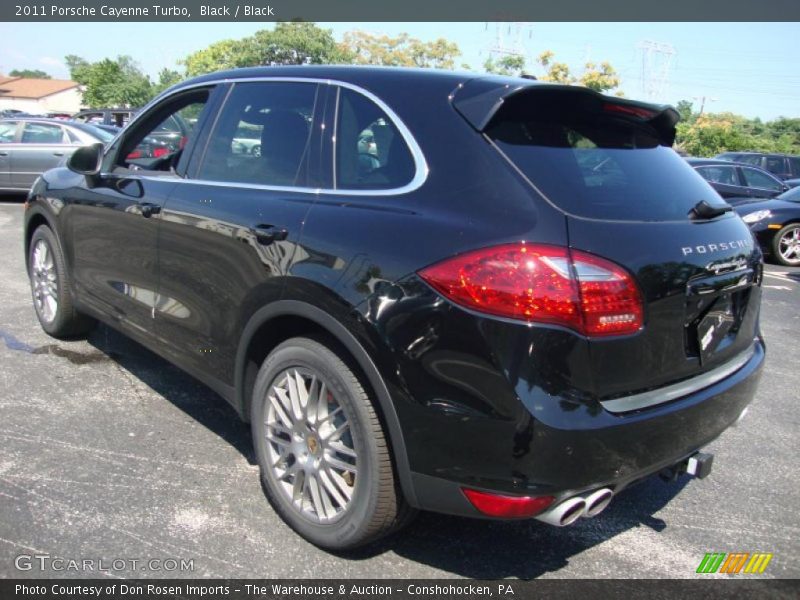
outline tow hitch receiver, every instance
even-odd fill
[[[662,470],[660,474],[661,478],[667,481],[675,481],[681,473],[685,473],[693,477],[702,479],[709,475],[712,468],[714,455],[709,453],[697,452],[681,462]]]

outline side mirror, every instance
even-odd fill
[[[103,155],[104,147],[102,143],[98,142],[91,145],[82,147],[76,150],[70,157],[67,163],[67,167],[73,172],[84,175],[96,175],[100,172]]]

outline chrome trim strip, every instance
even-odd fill
[[[312,83],[338,86],[349,89],[364,96],[381,108],[396,126],[411,151],[415,165],[415,175],[409,183],[398,188],[369,190],[328,189],[236,183],[194,179],[179,179],[180,182],[206,185],[238,187],[276,191],[288,191],[301,193],[358,196],[391,196],[409,193],[421,187],[426,180],[429,173],[429,168],[423,153],[411,132],[395,112],[382,100],[371,92],[354,84],[333,79],[293,77],[265,77],[229,78],[217,80],[205,81],[181,87],[168,94],[163,94],[157,97],[140,110],[122,131],[106,147],[110,148],[116,143],[118,138],[140,118],[149,111],[151,107],[167,98],[195,88],[208,87],[229,83],[268,82]],[[142,179],[151,179],[151,178],[141,174]]]
[[[736,356],[726,363],[709,371],[691,379],[646,392],[600,402],[603,408],[612,413],[622,413],[646,408],[671,401],[691,394],[713,385],[731,375],[743,367],[752,359],[756,352],[755,343],[746,350]]]

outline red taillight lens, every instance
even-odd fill
[[[169,153],[169,149],[164,147],[158,147],[154,149],[153,150],[153,157],[155,158],[159,158],[164,156],[168,154]]]
[[[135,159],[142,158],[142,153],[139,149],[135,149],[127,155],[126,160],[131,160]]]
[[[508,318],[566,326],[588,336],[618,335],[638,331],[644,322],[641,296],[631,276],[622,268],[606,260],[587,253],[556,246],[516,243],[481,249],[463,254],[423,269],[419,274],[426,282],[453,302],[483,312]]]
[[[627,115],[635,116],[646,120],[654,117],[656,113],[650,110],[640,107],[610,103],[606,103],[603,108],[607,112],[617,113]]]
[[[541,512],[553,503],[555,498],[551,496],[532,497],[528,496],[510,496],[463,488],[463,493],[474,507],[484,515],[503,518],[520,518],[531,517]]]

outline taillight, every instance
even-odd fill
[[[154,158],[160,158],[168,154],[169,154],[169,149],[164,147],[156,147],[158,148],[154,148],[152,153]]]
[[[462,491],[469,501],[478,511],[487,516],[506,518],[520,518],[531,517],[540,513],[554,502],[555,498],[551,496],[511,496],[489,492],[485,492],[463,487]]]
[[[423,269],[419,274],[428,284],[453,302],[478,311],[507,318],[565,326],[588,336],[604,336],[634,333],[643,326],[643,307],[640,292],[629,273],[614,263],[588,253],[556,246],[532,244],[522,242],[491,247],[465,253]]]

